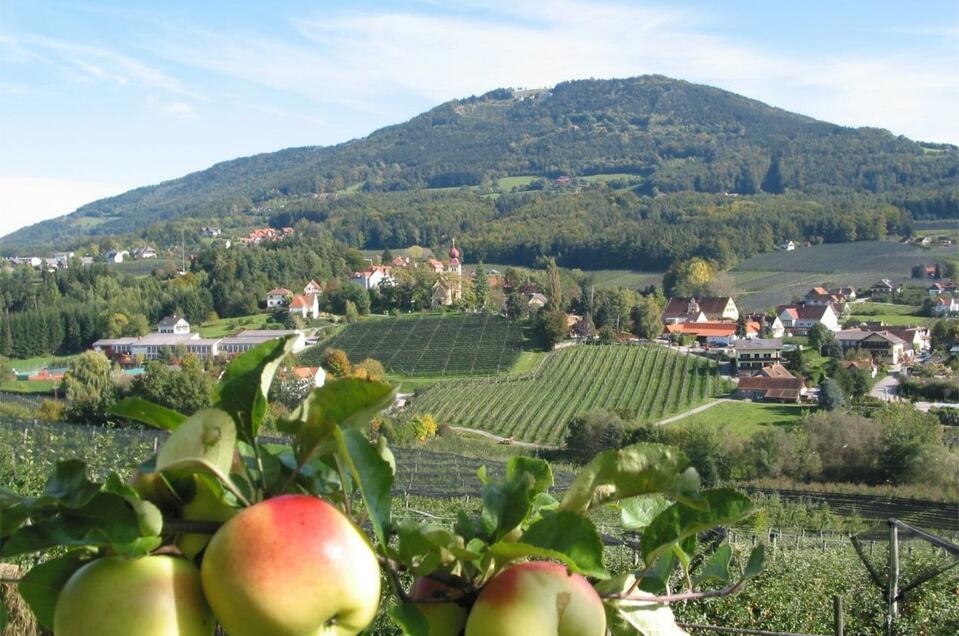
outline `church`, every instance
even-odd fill
[[[438,278],[433,287],[432,303],[434,307],[449,306],[462,299],[462,253],[455,245],[455,237],[449,252],[449,260],[442,271],[438,272]]]

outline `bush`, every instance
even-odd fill
[[[63,417],[65,409],[64,403],[58,400],[44,399],[36,411],[36,415],[37,419],[49,421],[60,421]]]
[[[617,414],[603,410],[597,410],[582,414],[572,419],[567,426],[565,442],[566,447],[572,456],[583,462],[589,461],[596,454],[605,450],[623,447],[625,436],[625,426],[623,421]]]

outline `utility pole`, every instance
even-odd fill
[[[897,601],[898,593],[899,571],[899,556],[898,523],[896,519],[889,518],[888,522],[890,529],[890,537],[888,571],[887,594],[886,636],[894,636],[894,625],[898,610],[898,605]]]
[[[184,275],[186,274],[185,261],[185,231],[181,226],[181,271]]]

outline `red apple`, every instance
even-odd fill
[[[605,632],[605,613],[601,599],[586,579],[578,574],[570,574],[565,566],[547,562],[528,562],[511,566],[494,577],[481,591],[469,615],[466,628],[466,636],[603,636]]]
[[[58,597],[54,615],[54,631],[57,636],[127,636],[134,633],[140,636],[213,636],[215,620],[203,596],[199,570],[186,559],[168,556],[149,556],[136,559],[117,557],[101,558],[85,565],[72,575]]]
[[[357,634],[372,622],[378,609],[381,579],[377,558],[366,536],[339,510],[325,500],[305,495],[288,495],[265,500],[244,510],[232,518],[217,531],[207,547],[201,568],[203,587],[214,613],[230,636],[344,636]]]
[[[463,595],[456,590],[444,584],[424,576],[415,582],[411,595],[411,599],[427,620],[428,628],[427,636],[460,636],[465,626],[467,617],[467,609],[454,601]],[[437,602],[446,600],[450,602]]]

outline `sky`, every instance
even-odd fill
[[[417,2],[244,1],[194,2],[0,0],[0,235],[131,188],[175,178],[227,159],[294,146],[336,144],[405,120],[440,103],[502,87],[545,87],[568,79],[624,77],[655,73],[725,88],[786,109],[844,125],[881,127],[918,140],[959,143],[959,0],[810,0],[774,3],[768,0],[578,1],[495,1],[424,0]]]

